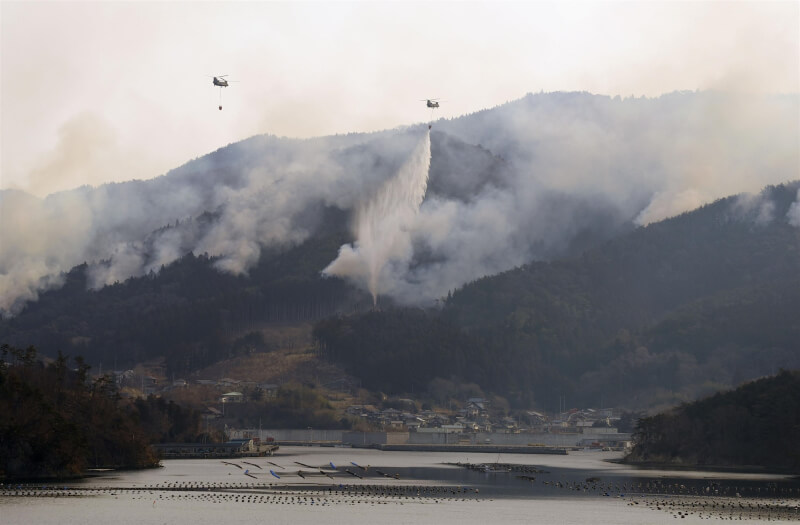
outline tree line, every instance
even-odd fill
[[[31,346],[23,349],[4,344],[0,348],[0,439],[0,476],[9,479],[58,478],[81,475],[89,468],[144,468],[158,466],[159,460],[149,444],[167,441],[195,441],[200,433],[200,413],[155,398],[141,399],[131,402],[121,398],[112,379],[107,375],[92,379],[89,374],[90,367],[81,356],[71,359],[59,352],[55,359],[46,364],[38,357],[36,349]]]
[[[795,471],[800,468],[800,372],[783,370],[776,375],[747,383],[734,390],[714,395],[638,421],[634,437],[635,445],[626,462],[637,463],[674,464],[688,466],[754,466]]]

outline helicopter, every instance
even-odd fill
[[[213,85],[221,87],[228,87],[228,81],[223,78],[229,75],[222,75],[220,76],[214,76],[213,79]]]
[[[213,80],[212,82],[214,86],[218,86],[220,89],[220,99],[219,110],[222,111],[222,87],[229,87],[229,82],[238,82],[232,80],[230,81],[224,78],[229,75],[221,75],[217,76],[212,76]]]
[[[438,99],[421,99],[421,101],[426,101],[426,106],[431,109],[431,118],[432,120],[434,110],[440,107]],[[429,131],[432,127],[432,123],[427,124]]]

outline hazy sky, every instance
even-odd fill
[[[87,184],[155,177],[186,161],[258,133],[303,137],[382,129],[429,120],[430,112],[419,99],[438,96],[444,100],[435,117],[454,117],[520,98],[528,92],[578,90],[611,95],[656,96],[670,91],[719,88],[763,92],[800,92],[800,2],[351,2],[1,2],[1,83],[0,188],[20,188],[39,195]],[[212,86],[210,74],[240,81],[222,91],[223,112],[218,110],[220,91]]]

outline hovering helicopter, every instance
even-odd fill
[[[213,79],[213,85],[221,87],[228,87],[228,81],[223,78],[229,75],[222,75],[220,76],[214,76]]]
[[[222,105],[221,101],[222,95],[222,87],[229,87],[229,82],[237,82],[235,81],[228,81],[225,77],[229,75],[220,75],[218,76],[212,76],[213,80],[212,82],[214,86],[218,86],[220,89],[220,99],[219,110],[222,110]]]
[[[433,112],[435,109],[440,107],[438,99],[421,99],[421,101],[426,101],[426,106],[431,109],[431,120],[433,116]],[[432,124],[430,122],[428,126],[429,130],[432,128]]]

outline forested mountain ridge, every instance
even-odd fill
[[[459,378],[508,397],[513,404],[554,408],[557,398],[564,395],[578,405],[596,402],[633,407],[669,404],[783,368],[800,367],[800,349],[798,345],[800,294],[800,230],[787,222],[786,215],[796,195],[798,182],[766,188],[759,196],[733,196],[616,238],[573,259],[535,263],[466,285],[450,295],[440,313],[428,313],[432,319],[438,317],[467,336],[459,351],[461,356],[446,367],[435,368],[433,357],[415,363],[422,377]],[[386,359],[403,354],[406,343],[401,333],[382,335],[379,343],[368,328],[358,329],[368,319],[343,319],[320,323],[316,335],[333,357],[370,375],[372,383],[391,382]],[[364,372],[363,352],[349,348],[367,348],[382,365]],[[400,315],[388,311],[378,315]]]

